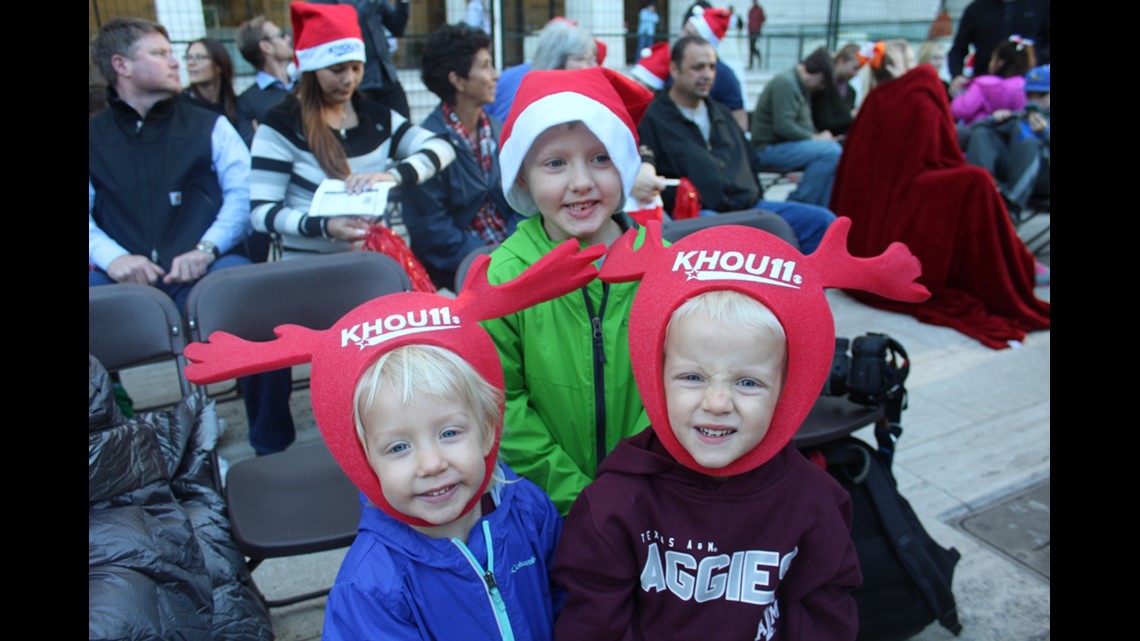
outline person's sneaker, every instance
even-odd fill
[[[1050,268],[1039,261],[1035,261],[1035,274],[1036,286],[1042,287],[1050,285]]]

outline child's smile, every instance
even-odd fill
[[[443,529],[455,529],[462,532],[462,538],[482,513],[477,507],[463,516],[463,510],[483,484],[486,458],[491,444],[469,409],[453,400],[419,394],[405,405],[387,385],[379,389],[371,405],[361,418],[366,427],[367,453],[371,466],[379,478],[385,498],[397,511],[445,528],[431,528],[430,536],[452,536]]]
[[[723,468],[757,446],[766,434],[779,398],[783,375],[784,344],[769,332],[756,329],[735,327],[702,315],[673,321],[666,338],[664,368],[665,396],[671,427],[679,442],[701,466],[716,469]]]
[[[519,180],[520,186],[531,194],[543,217],[544,226],[551,239],[557,241],[575,238],[590,244],[611,241],[621,232],[612,217],[621,203],[623,189],[621,176],[611,160],[606,148],[586,126],[577,121],[551,127],[538,136],[527,155]]]

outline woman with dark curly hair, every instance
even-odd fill
[[[226,116],[236,128],[237,124],[236,96],[233,87],[234,66],[230,55],[223,44],[210,38],[201,38],[190,43],[184,56],[190,84],[183,92],[193,103]]]
[[[402,211],[411,239],[411,248],[438,287],[453,287],[456,269],[467,253],[485,245],[502,242],[523,218],[508,205],[501,187],[498,141],[501,123],[486,113],[484,107],[493,101],[499,74],[491,60],[489,35],[465,24],[443,25],[428,37],[422,57],[422,76],[425,86],[442,99],[440,104],[421,125],[424,129],[446,136],[457,150],[456,161],[432,179],[403,192]]]

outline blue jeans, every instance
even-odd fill
[[[803,140],[771,144],[758,152],[760,161],[764,166],[785,170],[803,170],[803,176],[796,190],[788,196],[788,200],[828,207],[836,170],[843,147],[838,142],[819,140]]]
[[[249,426],[249,442],[258,455],[285,450],[295,439],[295,428],[289,405],[292,383],[291,368],[285,368],[239,378]],[[185,303],[194,283],[163,284],[160,279],[154,286],[172,298],[181,312],[186,315]],[[220,257],[209,266],[207,273],[226,268],[250,263],[249,258],[236,254],[227,254]],[[111,285],[117,283],[105,272],[97,268],[89,272],[89,286]]]
[[[805,255],[814,252],[831,222],[835,220],[836,215],[826,208],[804,203],[792,202],[771,201],[760,199],[753,208],[771,212],[781,217],[788,223],[795,235],[801,251]],[[700,210],[700,216],[709,216],[721,213],[712,210]]]

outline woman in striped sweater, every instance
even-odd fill
[[[349,5],[324,5],[296,2],[291,5],[298,68],[302,73],[297,90],[268,113],[255,134],[251,151],[253,157],[250,188],[253,227],[281,241],[284,259],[306,253],[328,253],[349,250],[352,242],[363,239],[372,221],[351,217],[310,217],[307,212],[317,187],[325,178],[343,179],[349,192],[359,193],[379,182],[393,182],[396,186],[418,184],[430,178],[455,159],[455,150],[447,139],[414,125],[384,105],[370,101],[355,93],[362,77],[364,50],[354,9]]]

